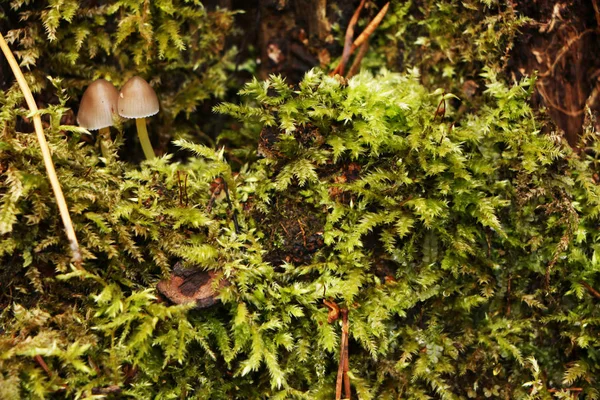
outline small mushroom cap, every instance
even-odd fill
[[[134,76],[126,82],[119,93],[118,104],[118,111],[120,116],[127,118],[145,118],[157,114],[159,110],[159,102],[156,94],[150,85],[143,79],[137,76]]]
[[[118,92],[113,84],[103,79],[98,79],[89,85],[82,97],[77,117],[77,121],[80,126],[89,130],[96,130],[111,126],[113,125],[113,113],[117,112]]]

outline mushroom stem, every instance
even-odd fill
[[[145,118],[136,118],[136,124],[139,140],[146,158],[148,160],[155,158],[154,151],[150,142],[147,130]]]
[[[110,154],[107,147],[107,144],[110,140],[110,127],[100,128],[99,135],[100,147],[102,155],[107,161],[108,163],[108,159]]]

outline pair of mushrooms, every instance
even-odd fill
[[[101,149],[104,157],[108,157],[104,143],[110,136],[109,127],[113,125],[113,117],[116,112],[122,117],[136,120],[137,132],[145,157],[149,160],[155,157],[148,135],[145,118],[157,114],[159,110],[159,102],[156,94],[150,85],[142,78],[134,76],[125,83],[119,93],[113,84],[103,79],[99,79],[90,84],[82,96],[77,121],[80,126],[89,130],[100,130]]]

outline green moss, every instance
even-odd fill
[[[225,41],[233,35],[233,12],[223,9],[209,11],[198,1],[161,0],[157,1],[129,0],[106,3],[75,0],[50,1],[43,7],[28,1],[0,2],[6,11],[5,15],[0,14],[9,30],[4,33],[22,67],[31,71],[27,75],[33,90],[44,103],[54,103],[53,89],[45,76],[62,79],[68,97],[66,104],[76,113],[83,90],[95,79],[106,78],[119,88],[132,76],[139,75],[148,80],[158,93],[161,106],[161,112],[150,120],[149,128],[153,144],[163,153],[174,137],[210,139],[205,132],[208,127],[205,114],[197,112],[204,102],[213,99],[222,99],[230,86],[236,48],[225,48]],[[131,159],[142,153],[137,150],[121,153]],[[73,114],[67,113],[64,118],[74,123]],[[134,124],[129,122],[127,131],[135,132]],[[135,133],[130,133],[129,140],[135,140]]]
[[[139,398],[332,398],[337,367],[340,326],[328,323],[323,299],[330,298],[350,309],[352,383],[363,398],[450,398],[487,395],[515,398],[529,396],[528,383],[543,397],[561,381],[581,387],[590,398],[596,396],[597,307],[583,283],[598,287],[595,262],[599,193],[587,163],[541,134],[527,102],[531,81],[507,88],[489,72],[487,94],[480,112],[454,121],[450,108],[445,118],[434,117],[442,92],[429,93],[418,81],[418,74],[361,74],[346,83],[312,70],[295,90],[279,78],[249,84],[243,92],[249,100],[241,105],[223,104],[217,110],[266,125],[260,138],[265,157],[233,173],[220,152],[185,141],[175,142],[191,156],[184,164],[163,157],[136,167],[113,159],[107,168],[98,160],[98,150],[81,142],[79,130],[56,124],[66,110],[58,106],[49,111],[49,137],[85,259],[86,273],[70,270],[67,245],[31,134],[19,132],[13,123],[25,114],[17,91],[3,93],[1,126],[5,171],[3,205],[2,265],[9,291],[4,291],[0,365],[3,395],[9,398],[70,397],[89,395],[116,385],[124,396]],[[179,262],[187,267],[214,271],[229,283],[220,290],[220,305],[198,311],[159,302],[153,288]],[[233,208],[210,192],[218,176],[227,181]],[[51,376],[34,359],[41,355]],[[234,212],[242,229],[235,233]],[[117,139],[111,151],[123,144]]]
[[[575,154],[560,144],[529,106],[532,78],[509,87],[496,74],[503,51],[493,40],[498,30],[508,43],[522,22],[511,9],[487,1],[419,3],[424,19],[415,22],[407,4],[396,4],[382,30],[396,47],[426,46],[419,59],[404,53],[425,71],[361,73],[347,82],[314,69],[296,86],[277,76],[245,85],[240,104],[222,103],[215,111],[241,120],[222,132],[219,141],[228,147],[215,149],[187,140],[172,141],[173,154],[135,165],[127,162],[131,151],[121,126],[109,148],[110,162],[105,164],[92,136],[72,125],[74,102],[92,77],[110,77],[118,84],[134,73],[155,77],[166,113],[151,124],[168,139],[180,137],[199,139],[201,123],[192,112],[206,97],[223,95],[229,59],[221,44],[230,31],[231,12],[220,10],[208,12],[198,2],[114,2],[109,6],[86,6],[86,2],[52,1],[44,10],[27,1],[13,3],[9,16],[23,17],[23,26],[10,32],[40,99],[46,131],[84,257],[83,272],[70,266],[70,251],[17,86],[0,92],[0,305],[0,399],[111,397],[115,398],[280,399],[333,399],[339,358],[340,322],[329,324],[325,298],[349,308],[351,383],[360,399],[535,398],[567,397],[567,387],[581,387],[586,398],[598,398],[599,309],[590,288],[599,288],[597,245],[600,193],[594,176],[598,163],[595,157]],[[178,268],[212,272],[220,303],[204,309],[169,304],[154,287]],[[474,108],[454,110],[453,96],[430,86],[457,87],[482,72]],[[594,133],[585,134],[589,150],[598,149]],[[476,7],[476,23],[471,26],[468,11]],[[365,63],[380,70],[376,57]],[[429,38],[415,45],[413,36]],[[455,35],[445,40],[446,27]],[[479,51],[470,46],[477,36]]]

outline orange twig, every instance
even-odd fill
[[[354,29],[358,21],[359,16],[365,4],[365,0],[361,0],[361,2],[350,20],[346,31],[344,49],[343,48],[342,58],[336,69],[331,73],[332,76],[336,74],[344,75],[344,70],[352,52],[352,48],[354,33]]]
[[[336,383],[336,400],[340,400],[342,393],[342,383],[344,387],[345,398],[350,399],[351,393],[349,378],[347,373],[349,368],[348,352],[349,354],[348,343],[349,328],[348,317],[348,309],[344,308],[340,310],[342,314],[342,335],[340,349],[340,359]]]
[[[323,302],[325,306],[329,309],[328,316],[328,323],[330,324],[335,321],[339,318],[340,309],[338,305],[334,302],[326,299],[324,299]]]
[[[346,332],[344,339],[344,350],[345,354],[344,361],[345,359],[343,372],[344,388],[345,398],[350,399],[351,397],[351,389],[350,382],[348,374],[349,368],[349,347],[348,343],[349,337],[349,331],[348,310],[344,309],[342,312],[342,332]]]
[[[591,286],[585,282],[581,281],[581,284],[595,297],[600,299],[600,292],[595,289]]]
[[[361,63],[368,50],[369,46],[369,42],[365,41],[361,46],[357,55],[355,59],[346,76],[348,79],[355,75],[358,71]]]
[[[346,33],[344,49],[341,60],[337,67],[330,73],[330,77],[338,74],[343,76],[344,74],[345,67],[352,53],[359,47],[366,43],[369,38],[379,25],[388,11],[390,3],[386,3],[380,11],[375,17],[367,26],[363,32],[362,32],[350,46],[350,43],[354,34],[354,28],[358,20],[359,15],[364,5],[364,0],[363,0],[355,12],[349,23]],[[364,53],[366,53],[366,48],[362,49],[363,53],[360,58],[364,57]],[[360,59],[358,63],[360,64]],[[356,61],[353,66],[356,64]]]
[[[46,373],[48,376],[52,377],[52,373],[49,368],[48,366],[40,355],[36,355],[35,357],[34,355],[34,359]]]
[[[368,25],[365,29],[357,38],[352,45],[351,52],[353,52],[356,48],[360,46],[366,41],[379,25],[388,11],[390,3],[388,1],[372,21]]]
[[[548,392],[553,393],[559,392],[564,390],[574,392],[582,392],[583,390],[583,388],[573,387],[575,388],[570,388],[558,389],[554,388],[548,389]]]

